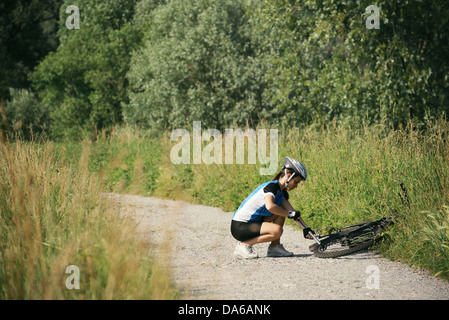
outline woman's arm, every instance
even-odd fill
[[[292,206],[287,199],[284,199],[281,206],[286,210],[289,211],[295,211],[295,210]]]
[[[289,211],[296,211],[289,202],[288,200],[284,199],[284,200],[281,206],[286,210]],[[309,228],[302,218],[302,217],[297,218],[299,219],[295,219],[300,222],[299,225],[299,226],[303,228],[303,230]],[[306,238],[310,239],[314,239],[309,235],[307,235]],[[312,232],[314,233],[313,230]]]
[[[286,210],[289,211],[296,211],[292,206],[287,199],[284,199],[281,206]],[[297,220],[301,222],[301,224],[305,226],[303,229],[308,228],[308,227],[301,217],[297,219]]]
[[[268,210],[272,213],[280,216],[287,217],[288,217],[288,210],[286,210],[283,206],[281,207],[277,205],[274,203],[272,195],[268,195],[264,197],[266,209]]]
[[[273,198],[271,195],[267,195],[266,197],[265,195],[265,205],[267,209],[268,210],[274,214],[285,217],[288,217],[288,212],[291,211],[295,211],[294,209],[291,205],[288,200],[284,199],[280,207],[274,203]],[[299,221],[301,226],[305,226],[302,228],[305,229],[309,228],[302,218],[301,217],[296,220]],[[307,238],[311,239],[313,237],[307,236]]]

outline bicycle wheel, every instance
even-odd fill
[[[361,250],[366,249],[373,245],[375,239],[369,239],[354,245],[345,246],[338,242],[335,242],[326,246],[320,245],[316,243],[311,246],[310,249],[316,257],[321,258],[334,258],[351,254]]]
[[[334,258],[354,253],[361,250],[368,248],[374,244],[375,238],[380,231],[378,223],[373,222],[366,223],[345,227],[344,226],[345,231],[340,231],[326,236],[321,240],[321,244],[314,244],[308,248],[312,251],[316,257],[323,258]]]

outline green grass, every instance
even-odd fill
[[[100,133],[93,142],[85,139],[84,143],[89,143],[90,153],[88,161],[89,165],[89,171],[96,173],[104,180],[106,191],[112,192],[138,194],[146,195],[150,194],[154,191],[159,173],[158,167],[162,151],[162,146],[160,140],[151,137],[149,132],[145,132],[132,127],[124,127],[120,128],[116,128],[106,136],[104,133]],[[56,149],[57,155],[72,166],[76,167],[80,155],[81,143],[70,141],[66,141],[57,144]]]
[[[104,184],[97,174],[91,172],[89,162],[91,156],[91,144],[86,141],[80,144],[57,150],[53,143],[27,143],[19,141],[12,143],[0,143],[0,299],[174,299],[180,296],[178,291],[174,288],[169,275],[161,263],[152,253],[150,244],[136,238],[136,227],[131,220],[120,217],[114,206],[102,195]],[[80,271],[80,290],[69,290],[65,284],[70,274],[64,273],[69,265],[76,265]],[[70,163],[64,161],[64,151],[66,156],[76,149]]]
[[[382,254],[389,258],[427,269],[445,279],[449,279],[449,219],[447,206],[449,202],[449,124],[443,120],[428,124],[428,131],[420,132],[414,128],[412,123],[400,130],[393,130],[384,124],[360,129],[333,124],[323,127],[312,126],[300,129],[279,129],[279,169],[286,155],[300,160],[307,166],[309,178],[291,193],[291,203],[302,212],[305,220],[313,227],[322,229],[389,216],[392,210],[398,211],[399,219],[395,227],[387,233],[384,241],[378,247]],[[142,194],[188,201],[222,208],[228,211],[234,211],[246,196],[259,184],[272,178],[272,176],[259,176],[259,165],[204,165],[174,165],[169,158],[170,150],[176,143],[169,140],[169,131],[151,138],[142,131],[131,131],[125,128],[111,136],[102,138],[92,145],[93,150],[106,150],[107,157],[96,156],[103,153],[92,153],[91,164],[103,160],[101,167],[109,178],[111,189],[121,189],[122,180],[129,181],[124,191],[136,190]],[[136,168],[136,158],[149,165],[142,166],[141,174],[146,175],[154,188],[141,188],[132,172],[128,169],[129,179],[114,173],[117,168]],[[404,203],[399,195],[401,182],[406,187],[410,203]]]
[[[256,186],[273,177],[259,175],[259,165],[174,165],[170,160],[170,151],[176,142],[169,141],[170,132],[152,133],[130,127],[114,129],[110,135],[101,134],[92,141],[34,144],[2,145],[1,163],[0,206],[2,218],[1,243],[0,298],[55,298],[66,299],[89,298],[175,298],[179,295],[146,246],[135,239],[133,225],[129,221],[125,224],[100,196],[103,191],[111,191],[184,200],[234,211]],[[296,158],[306,165],[309,178],[290,194],[293,206],[301,211],[306,222],[314,228],[322,229],[389,216],[392,209],[398,212],[398,222],[377,246],[383,256],[426,270],[449,281],[449,122],[436,121],[424,132],[417,131],[412,124],[400,130],[394,130],[384,125],[359,129],[334,124],[296,129],[279,129],[279,148],[278,169],[282,166],[284,155]],[[81,266],[82,290],[67,290],[64,285],[65,267],[70,264]],[[401,201],[401,182],[407,189],[409,202]]]

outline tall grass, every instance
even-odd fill
[[[113,205],[102,195],[103,185],[97,174],[91,173],[89,161],[91,157],[91,144],[86,141],[79,145],[79,151],[76,165],[68,165],[64,160],[64,147],[55,152],[54,143],[25,143],[19,140],[13,143],[0,142],[0,299],[171,299],[179,296],[172,284],[169,275],[151,254],[149,244],[135,238],[135,225],[130,221],[120,217]],[[78,266],[80,273],[80,288],[69,290],[66,286],[66,280],[72,274],[66,274],[66,268],[71,265]]]
[[[398,222],[377,248],[387,257],[424,268],[449,280],[449,219],[447,206],[449,202],[449,123],[445,121],[436,121],[427,125],[427,130],[420,132],[411,123],[405,128],[394,130],[386,125],[380,125],[358,129],[332,123],[326,126],[312,126],[300,129],[279,129],[279,170],[286,155],[300,160],[307,166],[309,178],[291,193],[291,203],[302,212],[305,220],[313,227],[321,229],[388,216],[395,210],[398,214]],[[125,130],[100,141],[92,149],[100,149],[110,145],[119,150],[128,150],[129,159],[140,159],[148,164],[142,171],[151,173],[153,189],[145,190],[145,194],[174,199],[180,199],[222,208],[229,211],[235,210],[246,196],[259,184],[273,177],[259,175],[259,165],[224,165],[174,165],[169,158],[170,151],[175,143],[169,140],[169,132],[162,133],[152,138],[141,132]],[[145,138],[151,147],[130,149],[129,142],[135,140],[137,145],[143,145]],[[102,166],[107,171],[124,162],[115,160]],[[407,200],[400,187],[401,182],[407,188]],[[128,168],[136,167],[135,162],[129,162]]]
[[[289,135],[285,145],[285,153],[298,157],[306,163],[310,174],[310,180],[301,187],[293,201],[294,205],[302,210],[312,225],[325,228],[330,226],[379,218],[390,215],[393,209],[398,215],[397,224],[379,247],[382,253],[391,259],[403,261],[416,266],[425,268],[449,280],[449,215],[446,207],[449,203],[449,123],[440,121],[428,125],[427,132],[418,132],[411,122],[408,127],[395,131],[385,126],[366,127],[360,132],[336,125],[318,130],[308,130]],[[406,187],[407,195],[400,188],[401,182]]]
[[[114,128],[108,135],[101,131],[93,140],[95,141],[90,146],[90,152],[88,162],[89,171],[96,173],[102,178],[105,190],[111,192],[147,195],[152,193],[156,186],[155,182],[159,175],[158,167],[161,160],[162,152],[162,148],[160,137],[154,137],[151,132],[139,130],[138,128],[127,126]],[[55,144],[55,154],[66,162],[72,167],[77,168],[81,153],[82,147],[80,143],[75,141],[64,141]]]

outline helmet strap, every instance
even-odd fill
[[[284,172],[285,178],[286,176],[285,188],[287,188],[289,182],[293,177],[295,174],[295,172],[293,172],[291,176],[289,176],[291,177],[287,179],[287,169],[285,169]]]

